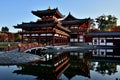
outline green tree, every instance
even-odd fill
[[[96,68],[96,71],[104,75],[106,74],[111,75],[116,73],[117,72],[116,68],[116,64],[112,63],[100,62],[98,62],[98,64]]]
[[[117,18],[115,16],[109,15],[103,15],[99,16],[99,17],[95,19],[98,24],[98,28],[102,31],[108,31],[112,28],[116,26],[117,26]]]
[[[2,27],[1,30],[2,34],[3,32],[2,40],[4,43],[5,35],[8,31],[9,33],[9,28],[5,26],[6,27]]]
[[[6,27],[2,27],[1,30],[3,32],[9,32],[9,28],[5,26]]]

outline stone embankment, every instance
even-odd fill
[[[30,62],[32,62],[40,60],[40,56],[26,53],[20,52],[22,53],[15,51],[11,51],[9,52],[4,52],[0,54],[0,64],[3,65],[11,65],[22,64]]]
[[[14,50],[12,51],[4,52],[0,52],[0,64],[3,64],[1,65],[6,64],[4,65],[11,64],[21,64],[37,61],[42,60],[44,57],[43,56],[41,57],[37,55],[27,53],[23,52],[18,52],[18,50]],[[59,52],[70,51],[78,51],[91,49],[102,48],[98,46],[99,47],[95,46],[91,46],[90,45],[86,46],[57,46],[51,47],[53,46],[45,47],[43,48],[47,49],[41,52],[50,53],[50,52],[53,53]],[[110,47],[101,47],[104,48],[112,48]]]

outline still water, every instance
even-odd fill
[[[120,53],[119,49],[97,49],[95,50],[87,50],[89,51],[84,50],[82,51],[68,52],[70,55],[69,59],[70,57],[69,63],[66,64],[56,72],[53,72],[53,70],[51,70],[55,68],[44,67],[40,65],[41,63],[41,62],[38,64],[20,65],[11,65],[3,66],[5,65],[0,65],[0,80],[120,80]]]

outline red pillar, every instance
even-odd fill
[[[60,45],[62,45],[62,38],[60,38]]]
[[[32,35],[30,33],[30,43],[32,43]]]
[[[42,43],[41,42],[41,37],[42,36],[38,35],[38,44]]]
[[[58,40],[59,44],[60,46],[60,36]]]
[[[67,38],[66,37],[66,46],[68,42]]]
[[[79,43],[80,41],[80,35],[79,34],[77,35],[78,41]]]
[[[55,40],[54,35],[53,33],[52,40],[52,46],[56,45],[55,44]]]

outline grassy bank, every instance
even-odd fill
[[[19,42],[0,42],[0,48],[7,48],[9,46],[7,45],[13,46],[17,46]]]

